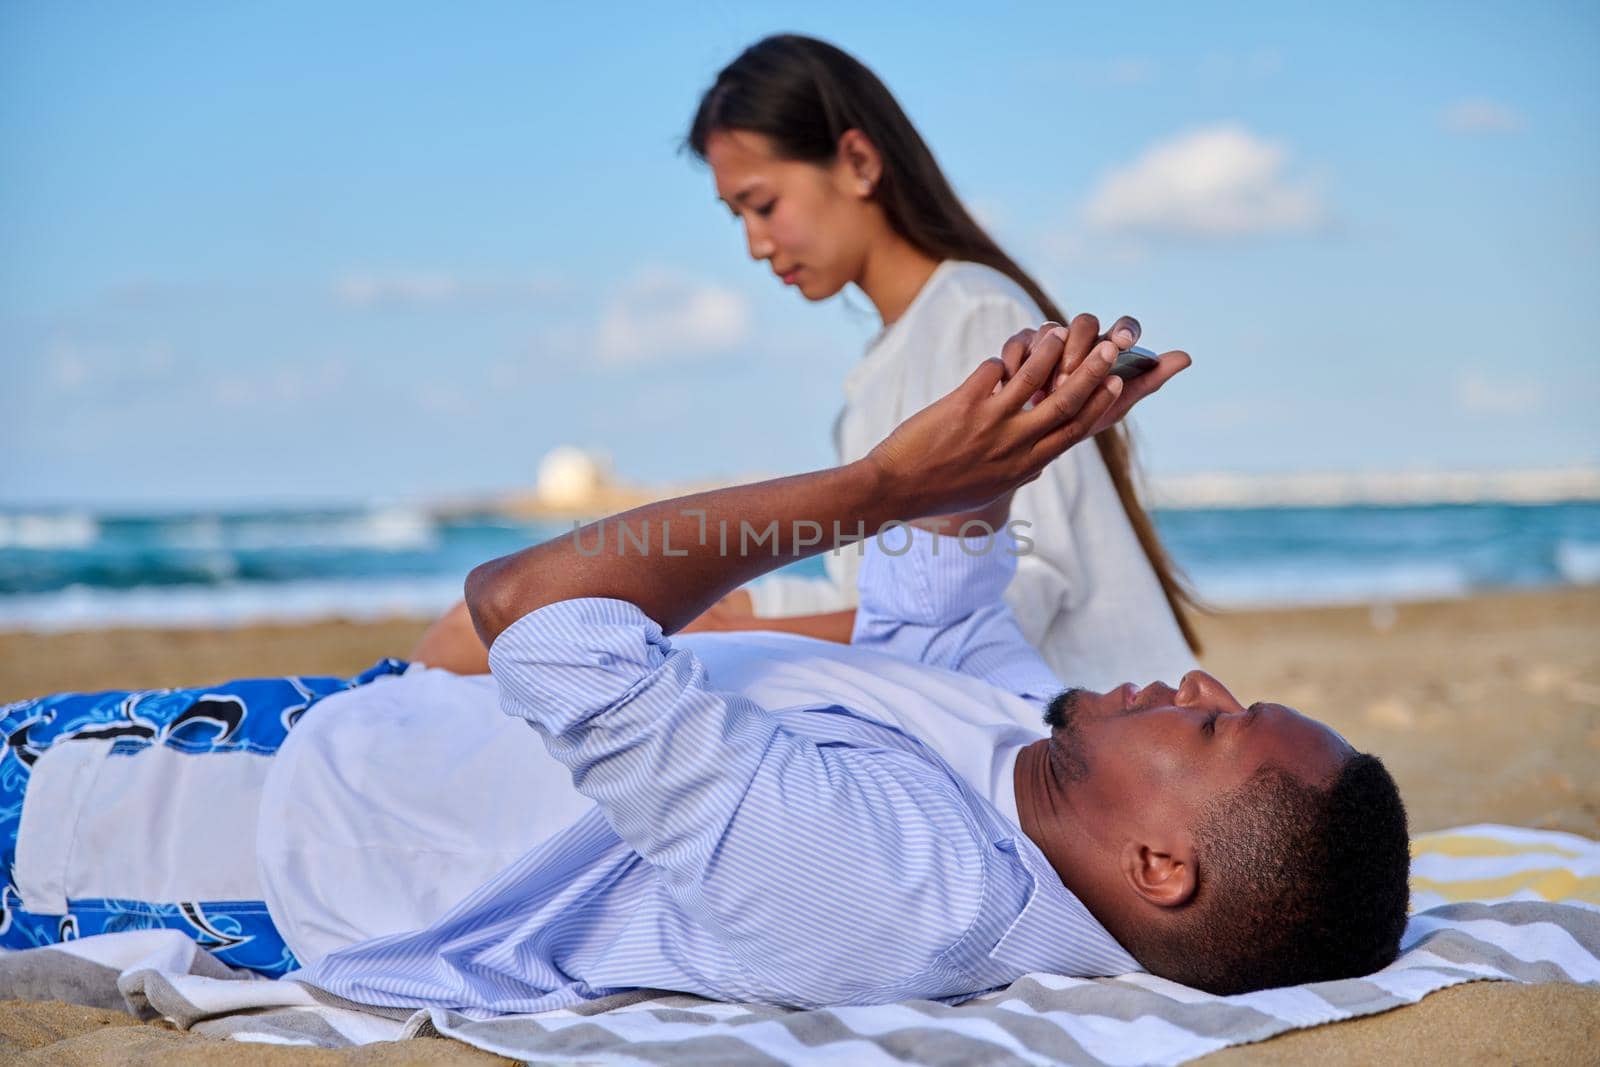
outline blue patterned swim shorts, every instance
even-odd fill
[[[240,680],[203,688],[55,694],[0,706],[0,830],[0,862],[5,880],[0,892],[0,949],[31,948],[101,933],[158,928],[179,929],[224,962],[275,978],[299,966],[260,900],[197,900],[151,901],[98,897],[67,899],[64,914],[41,914],[25,910],[16,872],[17,849],[25,796],[36,761],[53,746],[90,739],[110,742],[108,758],[135,756],[158,745],[195,757],[242,752],[272,756],[300,717],[321,698],[406,670],[405,662],[386,658],[355,678],[291,677]]]

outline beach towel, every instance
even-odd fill
[[[714,1002],[682,994],[640,991],[553,1012],[474,1021],[446,1011],[368,1011],[296,982],[270,980],[228,967],[173,929],[102,935],[0,956],[0,998],[53,999],[121,1008],[214,1037],[329,1047],[443,1034],[505,1056],[541,1062],[660,1064],[847,1062],[857,1064],[980,1062],[1010,1064],[1177,1064],[1232,1045],[1259,1041],[1283,1032],[1410,1005],[1433,991],[1473,980],[1600,983],[1600,843],[1575,835],[1494,825],[1478,825],[1416,836],[1413,842],[1413,912],[1398,961],[1373,976],[1219,998],[1145,974],[1087,981],[1036,973],[956,1007],[925,1001],[807,1011]]]

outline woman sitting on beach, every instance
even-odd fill
[[[884,326],[845,383],[846,403],[833,428],[838,463],[856,460],[903,419],[951,390],[1008,336],[1042,320],[1068,321],[1059,308],[968,214],[917,131],[882,82],[859,61],[823,41],[784,34],[759,41],[722,70],[699,104],[688,134],[688,146],[711,167],[719,196],[744,226],[750,253],[811,301],[823,301],[853,283],[870,299]],[[1120,425],[1096,435],[1096,448],[1073,449],[1016,494],[1011,513],[1032,544],[1005,596],[1025,636],[1057,675],[1091,687],[1182,676],[1195,667],[1199,645],[1185,612],[1191,604],[1133,487],[1131,445]],[[841,642],[850,641],[860,557],[847,551],[825,555],[827,580],[776,575],[725,598],[686,630],[780,630]],[[459,604],[411,651],[411,659],[463,673],[487,671],[486,654]],[[1123,345],[1135,343],[1139,325],[1126,318],[1107,331]]]
[[[825,301],[853,283],[868,297],[884,325],[844,384],[846,401],[833,430],[838,462],[856,460],[901,420],[951,390],[1006,337],[1042,319],[1069,321],[1060,308],[989,236],[962,205],[926,144],[884,84],[863,64],[831,44],[803,36],[781,35],[758,41],[722,70],[703,97],[689,129],[688,145],[712,170],[718,195],[744,226],[750,254],[811,301]],[[1057,674],[1091,686],[1180,675],[1193,668],[1199,646],[1184,610],[1191,604],[1134,490],[1130,444],[1120,426],[1097,435],[1095,448],[1075,449],[1017,493],[1012,512],[1033,542],[1005,596],[1023,631]],[[848,642],[856,599],[857,554],[846,552],[826,556],[827,580],[777,576],[729,596],[690,629],[777,629]],[[1119,321],[1110,332],[1138,325]]]

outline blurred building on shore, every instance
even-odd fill
[[[750,480],[766,475],[691,482],[645,485],[621,480],[616,476],[609,455],[565,444],[549,451],[538,463],[531,490],[514,491],[492,499],[450,502],[435,510],[443,514],[482,513],[497,514],[520,520],[589,520],[664,499]]]

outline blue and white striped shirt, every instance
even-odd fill
[[[633,604],[591,597],[553,604],[526,615],[497,638],[490,655],[504,710],[531,723],[595,808],[500,873],[423,931],[374,939],[333,953],[292,977],[373,1006],[444,1006],[478,1015],[546,1010],[632,988],[673,989],[720,999],[808,1007],[925,998],[956,1002],[1034,971],[1083,976],[1132,972],[1139,967],[1060,881],[1038,848],[927,744],[884,720],[829,700],[765,707],[736,689],[718,689],[700,656],[670,639]],[[970,555],[952,538],[917,532],[903,555],[867,548],[853,648],[830,647],[829,656],[900,671],[962,672],[954,681],[978,693],[975,678],[1042,705],[1060,686],[1022,636],[999,597],[1016,566],[1007,550]]]

